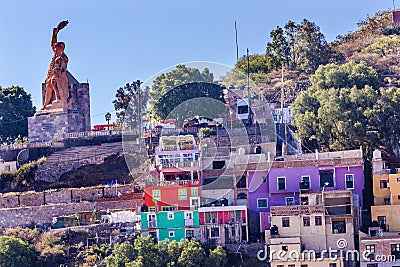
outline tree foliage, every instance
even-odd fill
[[[146,109],[149,99],[149,87],[141,88],[141,84],[140,79],[136,81],[131,83],[127,83],[124,87],[120,87],[117,91],[113,102],[116,113],[117,119],[120,122],[137,122],[140,120],[140,116],[143,114]]]
[[[200,243],[191,238],[191,240],[171,241],[165,240],[155,244],[154,239],[150,237],[139,237],[134,241],[134,245],[127,243],[121,244],[116,246],[111,255],[107,256],[105,260],[107,267],[138,267],[163,267],[167,266],[170,267],[174,266],[178,267],[203,266],[224,266],[227,261],[227,255],[222,247],[218,247],[214,250],[210,250],[210,255],[208,258]]]
[[[267,43],[266,50],[266,58],[268,69],[279,69],[283,66],[292,70],[299,70],[308,73],[312,73],[317,69],[319,65],[327,63],[330,56],[330,50],[325,39],[325,36],[320,32],[320,28],[313,22],[304,19],[301,23],[297,24],[294,22],[290,21],[282,28],[278,26],[275,30],[271,31],[270,35],[271,41]]]
[[[176,68],[166,73],[160,75],[154,79],[152,87],[150,91],[150,103],[153,104],[159,100],[165,93],[174,88],[180,85],[195,82],[202,82],[211,83],[214,81],[214,77],[212,73],[211,74],[208,68],[203,69],[200,73],[200,70],[196,68],[188,67],[182,64],[176,66]]]
[[[363,63],[349,62],[343,65],[328,64],[319,68],[311,78],[312,86],[295,100],[293,107],[295,117],[296,133],[302,141],[304,146],[310,149],[319,148],[325,150],[335,150],[352,149],[364,146],[371,148],[385,147],[391,152],[396,153],[400,134],[397,126],[400,122],[398,117],[400,89],[379,89],[380,82],[377,72]]]
[[[196,98],[205,97],[213,98],[218,100],[223,101],[223,88],[213,82],[213,74],[206,68],[201,71],[196,68],[187,67],[184,65],[177,65],[176,68],[167,73],[163,73],[154,80],[150,93],[150,102],[154,116],[159,119],[165,119],[171,112],[175,108],[180,104],[184,104],[189,100]],[[199,115],[192,111],[196,108],[186,108],[187,112],[193,112],[189,116]],[[204,109],[206,105],[198,107]]]
[[[17,86],[13,86],[8,88],[0,88],[0,143],[12,143],[15,139],[25,137],[29,134],[28,133],[27,118],[33,116],[35,113],[35,108],[32,103],[31,95],[26,92],[22,87]]]
[[[0,236],[0,266],[17,267],[34,266],[35,256],[33,252],[29,247],[27,243],[18,238],[9,236]]]

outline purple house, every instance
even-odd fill
[[[364,174],[362,152],[361,150],[345,151],[307,154],[292,156],[286,156],[283,161],[275,161],[269,164],[265,163],[265,171],[260,170],[260,165],[256,166],[251,166],[247,169],[248,185],[248,206],[249,210],[256,211],[260,213],[260,231],[270,228],[269,217],[270,206],[301,205],[299,197],[300,190],[352,190],[355,202],[361,209],[363,205]]]

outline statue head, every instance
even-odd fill
[[[63,42],[57,42],[55,45],[55,51],[56,55],[60,55],[64,53],[65,45],[65,43]]]

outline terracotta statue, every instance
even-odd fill
[[[65,42],[57,42],[57,35],[61,29],[63,29],[68,23],[68,21],[63,21],[58,24],[57,28],[53,28],[53,32],[51,41],[51,45],[54,55],[51,60],[45,83],[46,87],[44,104],[42,109],[63,108],[67,108],[67,101],[69,93],[68,85],[68,81],[66,71],[68,63],[68,57],[64,52],[65,46]]]

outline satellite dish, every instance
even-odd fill
[[[18,168],[22,165],[28,162],[29,156],[29,151],[28,149],[24,149],[20,151],[19,152],[17,156],[17,162]]]

